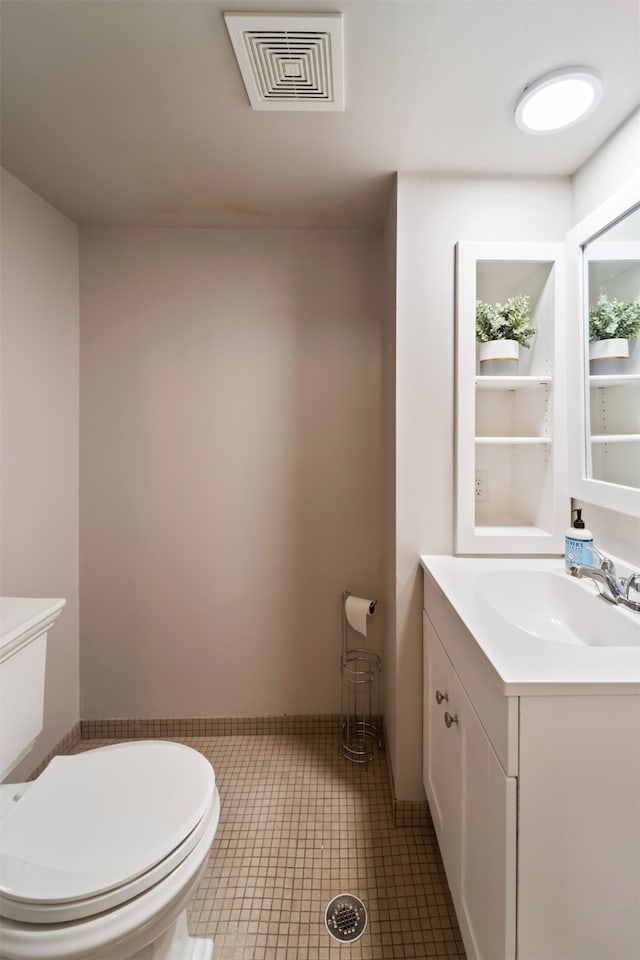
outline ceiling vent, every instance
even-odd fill
[[[338,13],[313,15],[301,14],[260,14],[224,13],[225,20],[252,108],[256,110],[344,110],[342,15]]]

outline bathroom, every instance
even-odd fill
[[[64,751],[79,733],[104,739],[143,728],[153,737],[167,731],[147,723],[207,719],[311,717],[320,725],[339,712],[340,597],[344,589],[380,600],[367,640],[382,656],[381,687],[397,829],[426,812],[422,765],[422,555],[455,553],[455,245],[460,241],[563,242],[568,231],[637,175],[639,149],[637,8],[633,3],[466,4],[460,29],[471,47],[491,14],[532,48],[549,48],[545,17],[559,46],[541,58],[530,51],[498,109],[507,111],[524,84],[549,68],[579,62],[599,68],[614,90],[584,125],[557,137],[529,139],[518,171],[489,160],[457,129],[458,165],[435,152],[420,166],[406,162],[413,139],[430,142],[429,129],[412,130],[384,162],[340,179],[326,146],[293,176],[289,198],[277,172],[268,180],[273,206],[252,179],[224,202],[198,180],[200,140],[175,145],[171,156],[184,164],[152,174],[136,144],[165,148],[163,127],[145,128],[163,108],[177,121],[185,107],[181,97],[146,103],[148,75],[158,83],[154,37],[167,58],[178,36],[206,61],[210,39],[221,63],[219,121],[232,124],[226,143],[280,159],[268,127],[292,118],[250,112],[221,15],[232,4],[163,3],[154,17],[146,4],[61,4],[3,3],[2,340],[2,596],[64,597],[67,605],[49,635],[43,732],[10,779],[27,779],[56,748]],[[585,503],[585,516],[600,548],[639,566],[640,520]],[[346,35],[373,19],[372,42],[392,32],[404,4],[344,3]],[[307,139],[350,118],[345,114],[295,117]],[[425,32],[444,28],[461,4],[425,4]],[[383,159],[387,132],[381,127],[358,133]],[[114,124],[113,108],[133,99],[130,119]],[[91,82],[91,65],[116,48],[113,58]],[[186,65],[169,57],[167,72],[175,83]],[[348,72],[347,100],[364,94]],[[224,141],[213,156],[228,168]],[[81,103],[86,82],[96,110]],[[567,526],[573,490],[567,489],[564,505]],[[218,24],[205,43],[207,16]],[[143,192],[149,179],[164,192]],[[323,165],[328,176],[311,188]],[[201,94],[201,77],[188,86]]]

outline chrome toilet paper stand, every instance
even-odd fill
[[[373,759],[375,746],[383,750],[382,726],[379,704],[379,676],[381,669],[381,658],[374,652],[368,649],[348,647],[348,633],[350,629],[346,614],[346,600],[352,593],[347,590],[342,595],[342,637],[341,670],[342,691],[341,704],[341,730],[340,751],[345,758],[357,763],[367,763]],[[374,612],[377,601],[372,601],[370,613]]]

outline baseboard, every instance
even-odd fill
[[[428,806],[427,801],[402,801],[394,799],[394,822],[397,827],[427,827],[430,823],[430,812]]]
[[[338,743],[340,732],[340,715],[291,715],[264,717],[221,718],[105,719],[80,721],[68,732],[30,774],[29,779],[34,779],[43,771],[54,756],[68,754],[72,752],[80,740],[191,737],[239,736],[287,734],[292,735],[335,735]],[[403,801],[396,798],[394,780],[385,728],[382,722],[385,743],[384,758],[387,768],[393,803],[393,822],[396,827],[428,826],[430,822],[430,813],[426,801]]]
[[[338,715],[290,715],[263,717],[215,718],[109,719],[81,720],[81,739],[113,739],[236,736],[287,734],[316,734],[339,735],[340,719]]]

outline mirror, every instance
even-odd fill
[[[584,246],[585,298],[585,335],[589,340],[588,398],[586,436],[591,439],[586,445],[586,478],[640,489],[640,320],[640,207],[636,207]]]
[[[578,292],[574,329],[578,338],[569,337],[570,365],[574,365],[574,375],[569,378],[569,429],[572,436],[572,472],[571,496],[640,518],[640,336],[640,181],[639,177],[568,234],[570,274],[569,279],[570,296]]]

